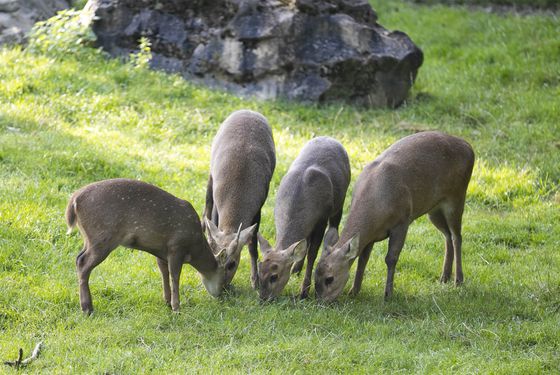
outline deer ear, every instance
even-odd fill
[[[345,257],[349,260],[354,260],[359,254],[359,233],[356,233],[350,240],[346,242],[343,248],[345,252]]]
[[[257,224],[253,224],[253,225],[241,231],[239,235],[238,246],[242,246],[241,247],[249,242],[253,236],[256,229]]]
[[[238,232],[235,239],[231,242],[229,246],[229,250],[230,254],[235,254],[236,257],[240,254],[243,247],[250,242],[256,229],[257,223],[241,231],[242,224],[240,224]]]
[[[226,249],[222,249],[217,255],[215,255],[216,260],[220,266],[221,266],[225,265],[227,258],[227,254]]]
[[[221,233],[217,227],[212,221],[205,218],[205,224],[208,235],[214,240],[220,237]]]
[[[334,246],[338,241],[339,237],[337,229],[333,227],[329,227],[324,237],[324,246]]]
[[[338,241],[339,237],[337,229],[333,227],[329,227],[324,237],[323,244],[323,249],[322,256],[325,256],[329,254],[333,251],[333,247]]]
[[[264,255],[272,251],[272,248],[269,242],[262,236],[260,232],[258,232],[257,235],[257,237],[260,249],[263,254]]]
[[[293,263],[295,263],[301,261],[306,256],[307,250],[307,242],[304,238],[303,240],[297,242],[293,244],[285,250],[285,253]]]

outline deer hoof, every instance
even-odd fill
[[[449,275],[444,275],[442,274],[439,280],[442,283],[447,283],[449,281],[450,277]]]
[[[251,283],[252,287],[254,290],[258,290],[260,285],[258,276],[252,276],[251,279]]]

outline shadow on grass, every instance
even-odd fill
[[[235,294],[229,294],[220,298],[220,304],[230,307],[238,306],[249,303],[252,307],[271,312],[279,310],[300,313],[318,314],[334,312],[356,322],[395,320],[404,321],[415,321],[429,319],[438,319],[451,322],[472,321],[499,322],[509,322],[516,319],[526,321],[539,321],[541,317],[533,302],[525,295],[527,291],[521,290],[506,290],[482,284],[468,283],[458,287],[448,284],[434,282],[431,287],[420,293],[411,295],[404,291],[395,290],[395,294],[389,300],[385,301],[381,292],[373,294],[363,289],[355,298],[343,295],[335,302],[325,303],[317,300],[313,293],[308,299],[302,300],[295,296],[282,296],[272,301],[260,301],[256,292],[249,287],[238,287]]]
[[[7,132],[2,135],[5,139],[2,154],[2,169],[9,174],[16,171],[21,175],[36,179],[55,181],[61,179],[65,181],[72,180],[72,185],[77,186],[87,182],[103,179],[128,176],[142,173],[132,165],[120,162],[109,154],[110,150],[96,148],[80,138],[58,131],[47,128],[43,128],[38,124],[29,124],[29,119],[20,119],[19,117],[2,115],[1,122],[11,123],[16,130]],[[21,122],[24,126],[17,127]]]

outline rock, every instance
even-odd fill
[[[4,29],[0,29],[0,45],[4,44],[8,44],[12,45],[21,43],[23,40],[23,36],[20,29],[14,26],[9,28]]]
[[[244,96],[254,96],[265,99],[280,98],[320,102],[341,100],[378,107],[384,106],[395,107],[402,103],[415,79],[423,60],[423,53],[405,33],[398,31],[390,32],[377,23],[377,15],[366,0],[195,0],[184,2],[169,0],[90,0],[86,7],[92,14],[93,29],[101,46],[114,56],[126,56],[138,49],[138,41],[143,35],[151,41],[153,58],[151,64],[155,68],[181,73],[188,79],[229,90]]]
[[[24,43],[26,35],[31,29],[34,24],[38,21],[47,19],[55,15],[57,11],[68,8],[70,3],[65,0],[0,0],[0,44],[15,44]]]
[[[11,13],[17,11],[19,8],[19,4],[18,0],[0,0],[0,12],[7,13]]]

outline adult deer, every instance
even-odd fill
[[[262,299],[267,300],[278,296],[289,280],[290,272],[299,272],[307,253],[307,265],[300,293],[301,298],[307,297],[310,289],[313,266],[328,223],[330,230],[337,231],[341,218],[346,193],[350,180],[350,166],[347,152],[339,142],[329,137],[317,137],[308,142],[294,161],[280,183],[277,194],[274,212],[276,231],[276,245],[274,250],[267,241],[258,234],[263,260],[259,265],[259,275],[260,283],[259,294]]]
[[[238,268],[243,245],[248,242],[251,259],[251,281],[254,288],[258,286],[258,276],[257,267],[258,255],[257,234],[261,218],[261,209],[267,197],[270,183],[276,164],[275,147],[271,129],[265,117],[259,113],[247,110],[240,110],[231,114],[221,125],[213,141],[211,153],[211,169],[207,187],[205,212],[206,226],[209,232],[210,244],[215,252],[219,249],[227,249],[226,270],[226,285],[230,284]],[[238,241],[238,246],[231,246],[239,226],[242,230],[241,235],[242,241]]]
[[[355,184],[349,215],[339,239],[335,232],[325,237],[325,249],[315,271],[315,285],[318,298],[328,301],[334,300],[342,291],[349,277],[349,270],[354,260],[359,256],[358,266],[351,294],[356,294],[360,290],[365,268],[374,243],[389,238],[388,250],[385,260],[387,267],[387,277],[385,291],[386,299],[392,295],[395,269],[410,224],[417,218],[427,213],[432,222],[445,236],[446,243],[441,282],[447,282],[451,276],[453,259],[455,259],[455,284],[463,283],[463,275],[461,259],[461,225],[466,193],[474,163],[474,153],[470,145],[462,139],[439,132],[429,131],[408,136],[393,144],[371,163],[366,166]]]

